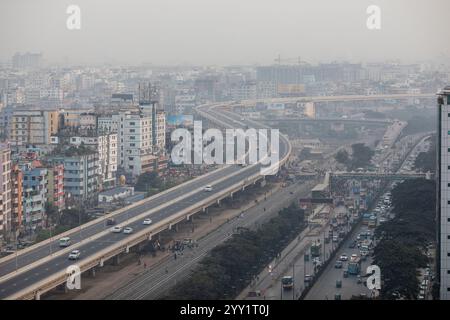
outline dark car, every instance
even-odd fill
[[[354,241],[349,244],[349,248],[353,248],[352,249],[356,247],[357,244],[356,241]]]
[[[339,260],[338,259],[335,263],[335,266],[333,266],[337,269],[341,269],[343,266],[343,262]]]
[[[107,220],[107,225],[115,225],[116,223],[115,219],[111,218],[110,218],[108,219]]]

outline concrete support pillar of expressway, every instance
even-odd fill
[[[219,199],[217,201],[217,206],[220,207],[221,205],[221,203]]]
[[[91,270],[90,268],[89,274],[90,272],[91,277],[95,278],[96,274],[96,269],[94,266]]]
[[[99,264],[100,267],[103,267],[104,265],[104,260],[105,259],[101,258]]]
[[[59,284],[61,285],[57,286],[57,290],[61,292],[66,293],[68,292],[68,289],[66,283],[62,283],[64,284]]]
[[[121,258],[119,253],[118,255],[114,256],[113,259],[113,264],[114,266],[118,266],[120,264]]]
[[[42,293],[38,290],[37,292],[36,290],[35,296],[35,300],[40,300],[41,294]]]

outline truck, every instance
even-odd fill
[[[369,220],[368,223],[368,227],[371,228],[375,228],[377,223],[377,217],[374,215],[372,215]]]
[[[366,245],[361,245],[360,248],[360,252],[361,256],[367,256],[369,253],[369,247]]]
[[[352,275],[357,275],[360,273],[361,265],[360,258],[358,257],[352,257],[349,262],[348,265],[348,273]]]
[[[321,252],[321,245],[320,241],[315,241],[311,246],[310,250],[312,258],[316,257],[319,257]]]
[[[284,276],[281,281],[283,289],[291,290],[293,287],[293,277],[291,276]]]
[[[373,215],[370,213],[365,213],[363,214],[363,218],[362,222],[364,225],[368,225],[371,217]]]

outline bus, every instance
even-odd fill
[[[282,285],[283,289],[289,289],[289,290],[293,288],[293,277],[291,276],[284,276],[282,279]]]
[[[348,273],[352,275],[358,275],[360,272],[361,265],[360,262],[360,258],[358,257],[352,257],[348,265]]]
[[[64,237],[59,239],[59,246],[62,247],[67,247],[71,245],[71,239],[68,237]]]
[[[319,257],[321,253],[321,247],[322,247],[320,242],[318,241],[316,241],[311,245],[310,250],[311,255],[314,259],[314,257]]]

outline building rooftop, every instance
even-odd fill
[[[124,193],[129,191],[133,189],[132,187],[117,187],[115,188],[103,191],[98,194],[101,196],[112,196]]]

